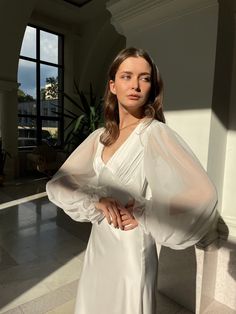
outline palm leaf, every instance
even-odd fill
[[[73,131],[75,131],[73,132],[77,131],[81,124],[81,122],[85,117],[85,115],[80,115],[82,116],[79,116],[77,120]]]

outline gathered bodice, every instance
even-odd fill
[[[99,141],[95,155],[93,166],[95,171],[98,178],[99,184],[107,186],[108,188],[112,190],[116,189],[117,192],[128,195],[141,195],[145,197],[147,185],[147,181],[146,181],[143,163],[144,158],[144,147],[142,144],[142,136],[141,138],[144,123],[141,122],[132,132],[126,140],[116,151],[105,164],[102,159],[102,153],[104,145]]]

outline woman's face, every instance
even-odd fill
[[[151,67],[145,59],[141,57],[129,57],[120,64],[115,76],[115,80],[110,80],[110,90],[113,94],[117,96],[118,104],[128,111],[133,113],[140,112],[140,110],[146,103],[148,99],[151,88]]]

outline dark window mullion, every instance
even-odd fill
[[[60,107],[61,113],[65,112],[64,111],[64,99],[62,95],[61,91],[64,91],[64,38],[63,36],[59,36],[58,45],[58,62],[61,66],[62,67],[58,69],[58,86],[60,90],[58,94],[58,103]],[[64,120],[63,115],[60,115],[60,119],[58,127],[59,127],[58,134],[59,137],[61,141],[61,145],[65,144],[64,143]]]
[[[37,116],[36,115],[24,114],[18,114],[18,117],[27,117],[36,119]]]
[[[45,61],[42,60],[40,61],[41,63],[42,64],[54,67],[60,68],[63,66],[58,64],[57,64]]]
[[[20,59],[28,61],[34,62],[37,60],[34,58],[23,56],[20,55]]]
[[[46,65],[54,67],[61,68],[63,67],[62,64],[58,64],[46,61],[41,60],[40,63]],[[20,56],[20,59],[28,61],[35,62],[38,60],[30,57],[22,56]]]
[[[36,30],[36,105],[37,117],[36,124],[37,132],[36,130],[37,136],[37,144],[40,144],[42,139],[42,122],[40,116],[41,107],[40,100],[41,102],[40,88],[40,30],[38,27]]]

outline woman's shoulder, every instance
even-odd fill
[[[104,127],[100,127],[98,128],[91,133],[90,133],[89,137],[96,137],[102,134],[103,131],[104,133],[105,128]]]
[[[148,145],[150,144],[150,141],[156,141],[160,143],[162,142],[169,141],[170,137],[171,138],[173,139],[178,138],[178,134],[170,127],[165,123],[155,119],[149,119],[144,125],[143,132],[141,132],[142,136],[142,142],[145,147],[145,144]]]
[[[78,149],[82,146],[84,146],[97,143],[99,138],[100,138],[101,133],[105,130],[103,129],[105,128],[101,127],[97,129],[90,133],[85,139],[77,148]]]
[[[170,130],[170,127],[169,127],[164,123],[158,120],[154,119],[148,119],[144,124],[144,128],[149,132],[147,133],[152,134],[161,133],[161,132]]]

